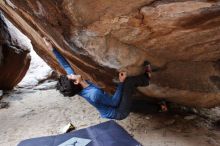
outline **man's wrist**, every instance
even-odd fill
[[[84,88],[88,87],[89,85],[85,80],[81,80],[79,84]]]

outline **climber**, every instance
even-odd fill
[[[126,72],[120,72],[119,75],[119,83],[117,88],[113,96],[111,96],[107,93],[102,90],[101,88],[94,84],[89,81],[82,79],[84,78],[80,75],[76,74],[67,61],[52,45],[45,37],[44,41],[48,49],[53,52],[57,59],[60,65],[63,67],[67,74],[68,75],[64,77],[58,82],[59,84],[59,89],[61,93],[64,93],[64,88],[69,85],[63,85],[61,84],[65,84],[66,80],[71,81],[73,87],[68,90],[72,90],[71,91],[67,93],[63,94],[64,95],[69,93],[73,93],[70,95],[72,96],[77,94],[83,97],[100,112],[101,117],[105,118],[121,120],[127,117],[129,114],[131,110],[132,104],[132,100],[131,98],[134,91],[136,87],[141,86],[148,86],[149,84],[150,74],[151,68],[149,63],[147,62],[146,61],[144,65],[145,69],[145,73],[141,75],[128,77]],[[163,105],[161,105],[161,109],[166,112],[166,107],[163,103]]]

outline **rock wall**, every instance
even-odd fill
[[[0,89],[8,90],[11,89],[20,82],[25,75],[29,67],[31,58],[30,59],[29,53],[29,49],[22,45],[21,42],[14,38],[12,30],[10,30],[8,26],[6,20],[0,11],[0,61]]]
[[[220,2],[216,0],[159,0],[107,0],[46,0],[1,0],[0,7],[5,13],[32,41],[37,53],[51,66],[62,73],[63,71],[57,63],[53,55],[45,47],[42,40],[42,36],[47,36],[52,42],[55,47],[66,57],[77,72],[82,74],[87,78],[95,82],[108,91],[113,91],[114,85],[111,80],[116,77],[117,70],[127,70],[130,76],[141,72],[141,66],[144,60],[149,60],[157,70],[153,75],[150,86],[137,89],[142,93],[148,96],[158,98],[165,98],[168,100],[191,106],[212,107],[220,104],[220,32]]]

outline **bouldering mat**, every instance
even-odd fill
[[[42,137],[25,140],[19,143],[18,146],[141,146],[141,144],[134,139],[119,125],[116,122],[112,121],[108,121],[94,126],[83,129],[82,129],[68,133],[52,136]]]

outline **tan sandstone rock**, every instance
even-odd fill
[[[199,0],[195,1],[183,0],[179,1],[167,0],[155,1],[157,0],[75,0],[38,0],[34,1],[30,0],[1,0],[0,7],[11,21],[27,35],[31,39],[37,53],[51,66],[59,71],[63,72],[55,60],[51,52],[47,51],[41,37],[46,36],[52,41],[54,45],[71,63],[78,73],[80,73],[103,87],[105,90],[112,91],[113,87],[112,79],[117,76],[117,71],[122,70],[127,70],[130,76],[141,72],[141,66],[144,60],[149,60],[153,66],[157,67],[158,71],[154,73],[149,87],[139,88],[139,91],[147,96],[158,98],[165,98],[168,100],[191,106],[210,107],[220,105],[220,2],[213,0]]]

